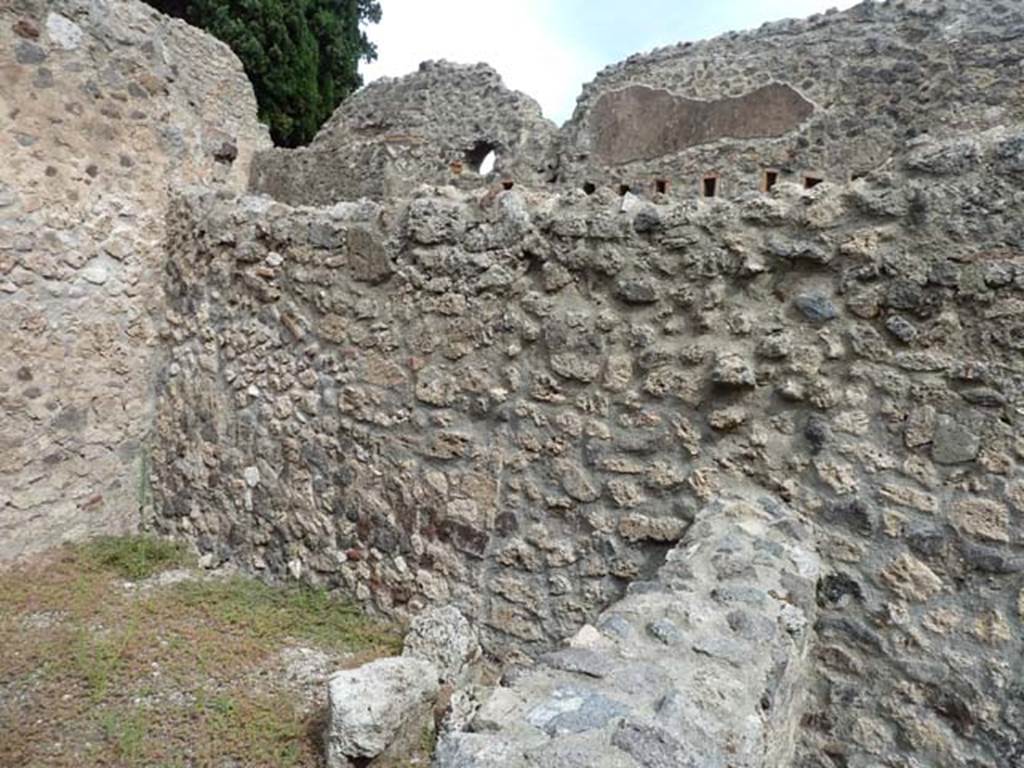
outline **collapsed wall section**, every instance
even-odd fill
[[[538,104],[527,95],[507,89],[496,71],[486,64],[468,65],[437,61],[423,63],[417,72],[401,78],[381,78],[345,100],[307,148],[271,149],[258,154],[252,170],[251,191],[269,194],[280,201],[295,205],[328,205],[342,200],[404,198],[422,184],[454,184],[473,189],[497,178],[507,183],[542,183],[548,178],[555,126],[545,119]],[[492,172],[484,165],[491,154]]]
[[[0,273],[0,560],[48,548],[68,539],[134,529],[150,499],[145,443],[152,423],[154,354],[157,346],[167,186],[188,182],[235,189],[243,187],[251,154],[269,141],[256,120],[255,98],[239,63],[226,46],[181,22],[167,19],[142,3],[123,0],[96,2],[19,0],[0,9]]]
[[[262,198],[192,197],[175,208],[168,260],[170,356],[161,381],[155,467],[161,529],[193,539],[209,561],[231,560],[253,570],[339,587],[379,609],[403,616],[431,602],[454,602],[483,627],[488,651],[503,658],[550,649],[623,597],[628,584],[649,578],[689,529],[697,509],[742,485],[775,495],[815,526],[823,572],[817,583],[811,684],[794,764],[1013,765],[1022,743],[1013,678],[1021,654],[1024,486],[1021,481],[1024,323],[1024,140],[1019,133],[996,131],[909,146],[903,164],[846,185],[823,184],[810,191],[782,182],[770,194],[740,200],[650,204],[629,195],[428,190],[405,202],[296,209]]]
[[[738,487],[701,509],[692,528],[652,581],[633,583],[628,595],[579,632],[565,648],[540,657],[537,667],[506,676],[506,684],[491,693],[463,730],[445,734],[439,742],[436,765],[440,768],[549,768],[554,765],[599,768],[681,767],[690,768],[790,768],[808,688],[810,650],[816,611],[814,587],[821,574],[811,527],[777,500],[755,494],[746,499]]]

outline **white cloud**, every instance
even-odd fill
[[[577,50],[559,37],[553,26],[545,23],[544,0],[515,0],[512,13],[508,0],[431,0],[382,0],[383,18],[381,24],[371,27],[369,35],[379,48],[380,60],[363,65],[361,70],[367,83],[381,76],[396,77],[415,71],[423,60],[442,59],[462,63],[487,62],[500,72],[507,86],[527,93],[539,102],[548,117],[560,121],[568,117],[583,82],[591,79],[599,65],[589,51]]]

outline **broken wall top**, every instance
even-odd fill
[[[560,156],[563,182],[619,183],[643,189],[657,178],[697,188],[703,176],[719,176],[718,194],[734,195],[758,190],[767,169],[800,182],[805,175],[842,182],[866,174],[907,151],[908,143],[923,135],[982,131],[1022,120],[1024,101],[1019,85],[1024,69],[1024,7],[1019,3],[955,2],[863,3],[849,10],[766,24],[761,29],[663,48],[608,67],[584,88],[572,120],[562,130]]]
[[[377,80],[344,102],[308,147],[295,150],[278,149],[262,153],[253,169],[252,188],[293,204],[328,204],[344,199],[407,196],[409,189],[424,183],[478,183],[480,165],[491,151],[496,155],[495,172],[505,179],[530,180],[543,170],[544,160],[555,135],[555,126],[544,118],[537,102],[505,87],[496,71],[485,64],[463,65],[440,61],[423,63],[417,72],[401,78]]]
[[[621,191],[733,197],[765,190],[778,181],[845,181],[865,175],[914,150],[922,141],[1010,126],[1024,117],[1024,96],[1018,86],[1024,73],[1024,8],[1018,3],[917,0],[910,2],[865,2],[845,12],[832,11],[802,20],[786,20],[696,43],[684,43],[637,55],[604,70],[582,90],[573,118],[558,133],[529,97],[507,90],[490,66],[428,62],[408,77],[376,81],[343,104],[308,149],[266,151],[254,167],[252,189],[294,204],[329,204],[343,199],[407,197],[422,183],[469,187],[511,181],[536,185],[611,186]],[[493,148],[499,157],[495,176],[475,173],[484,155]]]

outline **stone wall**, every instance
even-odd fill
[[[408,197],[422,183],[455,185],[464,189],[496,187],[503,181],[540,187],[629,190],[638,195],[690,199],[707,194],[735,199],[762,191],[780,180],[802,184],[825,179],[839,184],[901,163],[910,145],[921,136],[931,141],[1016,124],[1024,120],[1024,96],[1018,86],[1024,75],[1024,9],[1013,3],[966,0],[866,1],[849,10],[767,24],[758,29],[659,49],[608,67],[584,87],[572,119],[557,133],[532,99],[506,89],[492,68],[429,61],[408,77],[375,81],[342,105],[309,148],[262,152],[254,166],[251,188],[286,203],[322,205],[365,197],[381,200]],[[486,150],[497,150],[497,172],[483,177],[474,172]],[[704,178],[714,179],[714,189],[704,188]]]
[[[229,559],[256,570],[340,587],[379,609],[401,616],[429,603],[454,602],[483,627],[487,650],[505,659],[554,647],[622,597],[628,585],[654,575],[703,505],[742,485],[780,498],[814,527],[821,564],[813,652],[814,676],[799,738],[797,765],[1013,765],[1022,744],[1014,670],[1021,655],[1024,485],[1021,480],[1024,310],[1024,136],[995,131],[909,145],[902,165],[846,185],[824,184],[810,191],[782,182],[770,194],[729,201],[648,202],[615,193],[425,190],[411,200],[296,209],[265,199],[192,195],[175,208],[168,260],[170,358],[160,384],[155,466],[161,530],[190,537],[212,562]]]
[[[558,144],[531,100],[503,89],[491,69],[432,63],[412,77],[373,86],[344,106],[309,150],[252,155],[267,144],[238,63],[221,44],[128,0],[17,0],[0,11],[0,145],[10,159],[0,179],[0,523],[2,559],[70,538],[133,527],[152,500],[154,529],[191,540],[209,565],[229,561],[259,573],[335,587],[381,612],[404,618],[431,604],[454,603],[478,624],[490,656],[515,664],[466,734],[452,736],[441,753],[487,761],[515,741],[511,763],[644,766],[696,762],[811,768],[1013,766],[1024,760],[1019,674],[1024,626],[1024,437],[1024,117],[1020,83],[1024,21],[1017,5],[956,0],[877,4],[632,58],[589,85]],[[468,174],[488,146],[500,150],[495,176]],[[720,199],[700,200],[696,182],[706,172],[718,173]],[[636,131],[645,103],[665,118],[664,131]],[[248,178],[259,189],[314,208],[238,194]],[[780,171],[773,190],[756,191],[766,166]],[[811,168],[825,181],[805,190],[799,174]],[[767,110],[773,118],[751,131],[749,119]]]
[[[790,768],[808,682],[810,641],[816,612],[815,584],[821,574],[810,528],[776,499],[744,497],[738,487],[702,509],[684,541],[671,552],[654,580],[631,584],[628,594],[570,640],[567,647],[542,656],[535,668],[505,675],[505,684],[488,695],[465,729],[443,735],[437,748],[438,768],[630,768],[667,766],[691,768]]]
[[[784,180],[802,182],[806,174],[840,183],[884,167],[904,154],[907,141],[924,134],[934,138],[1018,123],[1024,118],[1024,94],[1018,86],[1024,76],[1024,9],[1017,3],[964,0],[917,0],[867,2],[841,13],[833,11],[803,20],[786,20],[700,42],[679,44],[629,58],[604,70],[584,88],[573,117],[561,133],[559,176],[563,183],[629,187],[653,195],[658,179],[675,196],[698,197],[704,175],[718,176],[717,194],[732,197],[759,192],[769,168]]]
[[[160,284],[167,189],[182,182],[203,182],[213,187],[242,188],[252,152],[269,141],[257,122],[253,94],[238,62],[226,47],[183,23],[166,19],[141,3],[124,1],[16,1],[0,7],[0,273],[0,535],[0,560],[49,547],[65,539],[134,528],[149,497],[145,443],[152,421],[154,360],[162,295]]]
[[[419,184],[452,184],[470,188],[497,181],[536,183],[549,177],[556,126],[544,119],[539,106],[531,97],[507,89],[496,71],[485,64],[463,65],[439,61],[423,63],[417,72],[402,78],[377,80],[344,101],[308,147],[296,149],[272,149],[259,153],[252,170],[252,189],[293,205],[328,205],[341,200],[407,198]],[[493,172],[480,175],[481,165],[491,151],[496,156]]]

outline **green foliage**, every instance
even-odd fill
[[[423,725],[420,735],[420,742],[418,746],[421,755],[428,763],[432,762],[436,752],[437,742],[437,733],[431,721]]]
[[[190,581],[176,585],[172,593],[184,608],[204,614],[218,625],[270,643],[277,643],[292,639],[309,642],[323,648],[346,651],[370,648],[395,653],[401,649],[401,637],[391,627],[373,622],[355,605],[332,598],[326,591],[299,585],[273,587],[252,579],[236,577],[210,581]]]
[[[95,538],[81,545],[77,553],[83,562],[94,567],[115,572],[125,579],[136,581],[147,578],[159,572],[172,568],[190,564],[191,559],[183,545],[149,536],[113,537],[106,536]]]
[[[144,753],[144,747],[150,727],[148,713],[139,709],[131,710],[114,709],[101,711],[99,721],[106,743],[110,745],[118,758],[130,765],[137,765]]]
[[[131,631],[120,634],[111,633],[107,636],[97,636],[83,628],[78,628],[69,649],[70,653],[60,658],[64,671],[83,682],[92,702],[99,703],[105,699],[114,681],[124,665],[124,651],[130,641]]]
[[[240,59],[254,87],[262,121],[269,126],[276,144],[287,146],[297,146],[308,142],[341,101],[362,84],[358,69],[359,61],[376,59],[376,49],[359,25],[380,21],[381,11],[378,0],[146,0],[154,7],[204,29],[228,44]]]
[[[246,751],[261,765],[270,765],[280,768],[297,765],[300,759],[299,746],[303,733],[303,723],[282,702],[260,697],[249,697],[222,695],[207,697],[204,692],[199,692],[194,706],[196,719],[201,722],[211,741],[219,743],[237,742],[245,745]]]

